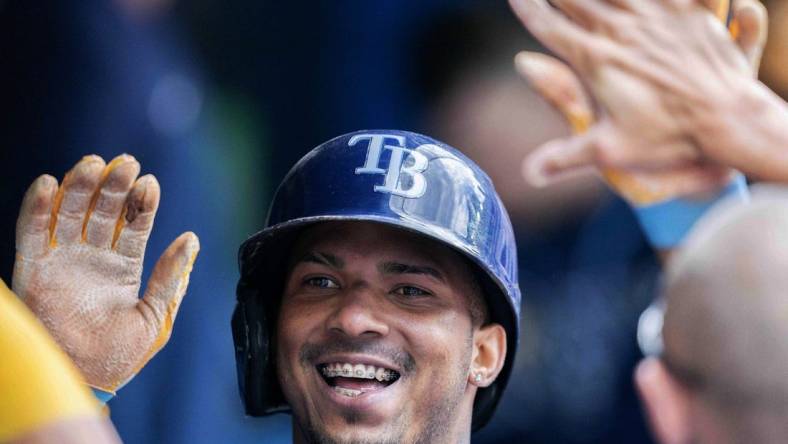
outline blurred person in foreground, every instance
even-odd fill
[[[788,286],[785,270],[788,265],[788,190],[784,187],[755,189],[749,205],[720,205],[700,221],[667,268],[664,295],[664,315],[658,305],[645,313],[641,325],[640,338],[645,352],[652,356],[643,360],[636,370],[635,379],[657,438],[664,444],[699,443],[788,443],[788,298],[785,291]]]
[[[547,45],[553,47],[578,73],[573,75],[560,61],[531,54],[519,55],[517,62],[523,74],[550,94],[558,91],[544,82],[549,72],[573,80],[564,92],[563,104],[584,96],[579,80],[588,85],[602,115],[588,132],[548,144],[526,161],[530,180],[545,184],[590,165],[601,171],[613,167],[637,177],[667,182],[670,197],[651,206],[651,213],[695,205],[700,215],[709,207],[700,191],[715,193],[726,178],[724,168],[735,167],[757,178],[783,182],[788,181],[786,115],[786,103],[754,78],[765,36],[766,11],[755,1],[736,1],[733,34],[746,57],[741,57],[720,25],[689,2],[620,3],[564,1],[555,3],[566,15],[560,15],[543,1],[512,1],[523,22]],[[661,331],[665,342],[643,340],[645,352],[660,356],[647,358],[638,367],[635,377],[657,439],[666,444],[747,442],[776,443],[788,440],[788,349],[786,345],[788,302],[784,294],[785,243],[788,236],[788,199],[784,190],[756,193],[750,205],[743,205],[741,194],[703,220],[675,256],[669,256],[664,324],[656,307],[643,316],[641,339]],[[662,32],[643,35],[657,26]],[[558,94],[552,94],[554,104],[562,101]],[[683,233],[671,233],[674,238],[683,238]],[[659,52],[670,47],[670,55]]]

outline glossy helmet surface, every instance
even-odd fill
[[[507,213],[488,176],[475,164],[457,150],[424,135],[396,130],[366,130],[339,136],[313,149],[294,166],[280,185],[274,197],[265,227],[242,244],[239,253],[240,278],[237,290],[237,303],[232,322],[240,391],[248,415],[260,416],[288,409],[277,380],[273,339],[281,294],[283,290],[288,254],[299,232],[310,225],[326,221],[370,221],[393,226],[419,234],[454,249],[475,265],[492,320],[505,328],[507,335],[507,354],[502,371],[493,385],[478,390],[474,405],[473,430],[482,427],[491,416],[510,375],[518,340],[521,295],[517,278],[517,254],[512,227]]]

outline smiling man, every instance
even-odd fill
[[[241,390],[247,413],[257,416],[292,409],[295,442],[418,442],[445,443],[469,442],[472,429],[482,427],[490,418],[508,378],[518,335],[520,295],[516,273],[516,254],[510,221],[488,177],[471,161],[452,148],[422,135],[399,131],[364,131],[338,137],[314,149],[291,170],[276,193],[266,228],[249,239],[240,250],[241,277],[233,326]]]
[[[450,436],[452,442],[460,442],[469,425],[474,393],[469,383],[469,374],[498,371],[503,358],[505,334],[499,325],[490,326],[487,331],[493,352],[473,361],[474,327],[478,328],[483,320],[481,311],[472,306],[482,307],[480,291],[468,265],[457,254],[437,244],[400,230],[369,222],[328,222],[306,231],[293,253],[296,260],[287,278],[278,327],[277,369],[284,393],[294,410],[297,421],[296,434],[310,441],[320,441],[319,437],[334,437],[338,441],[360,441],[371,439],[394,442],[431,441]]]

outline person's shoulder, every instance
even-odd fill
[[[0,402],[0,442],[5,442],[46,425],[68,418],[93,417],[100,415],[100,408],[82,379],[78,371],[36,318],[2,280],[0,280],[0,355],[6,358],[0,366],[0,393],[4,394]]]

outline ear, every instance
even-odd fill
[[[658,441],[663,444],[681,444],[689,442],[692,434],[690,422],[690,394],[668,371],[663,362],[656,358],[645,358],[636,368],[634,378],[637,389],[645,408],[652,432]]]
[[[500,372],[504,363],[507,350],[506,333],[503,327],[498,324],[489,324],[478,329],[474,334],[474,339],[472,360],[468,377],[470,383],[479,387],[487,387],[494,381]]]

